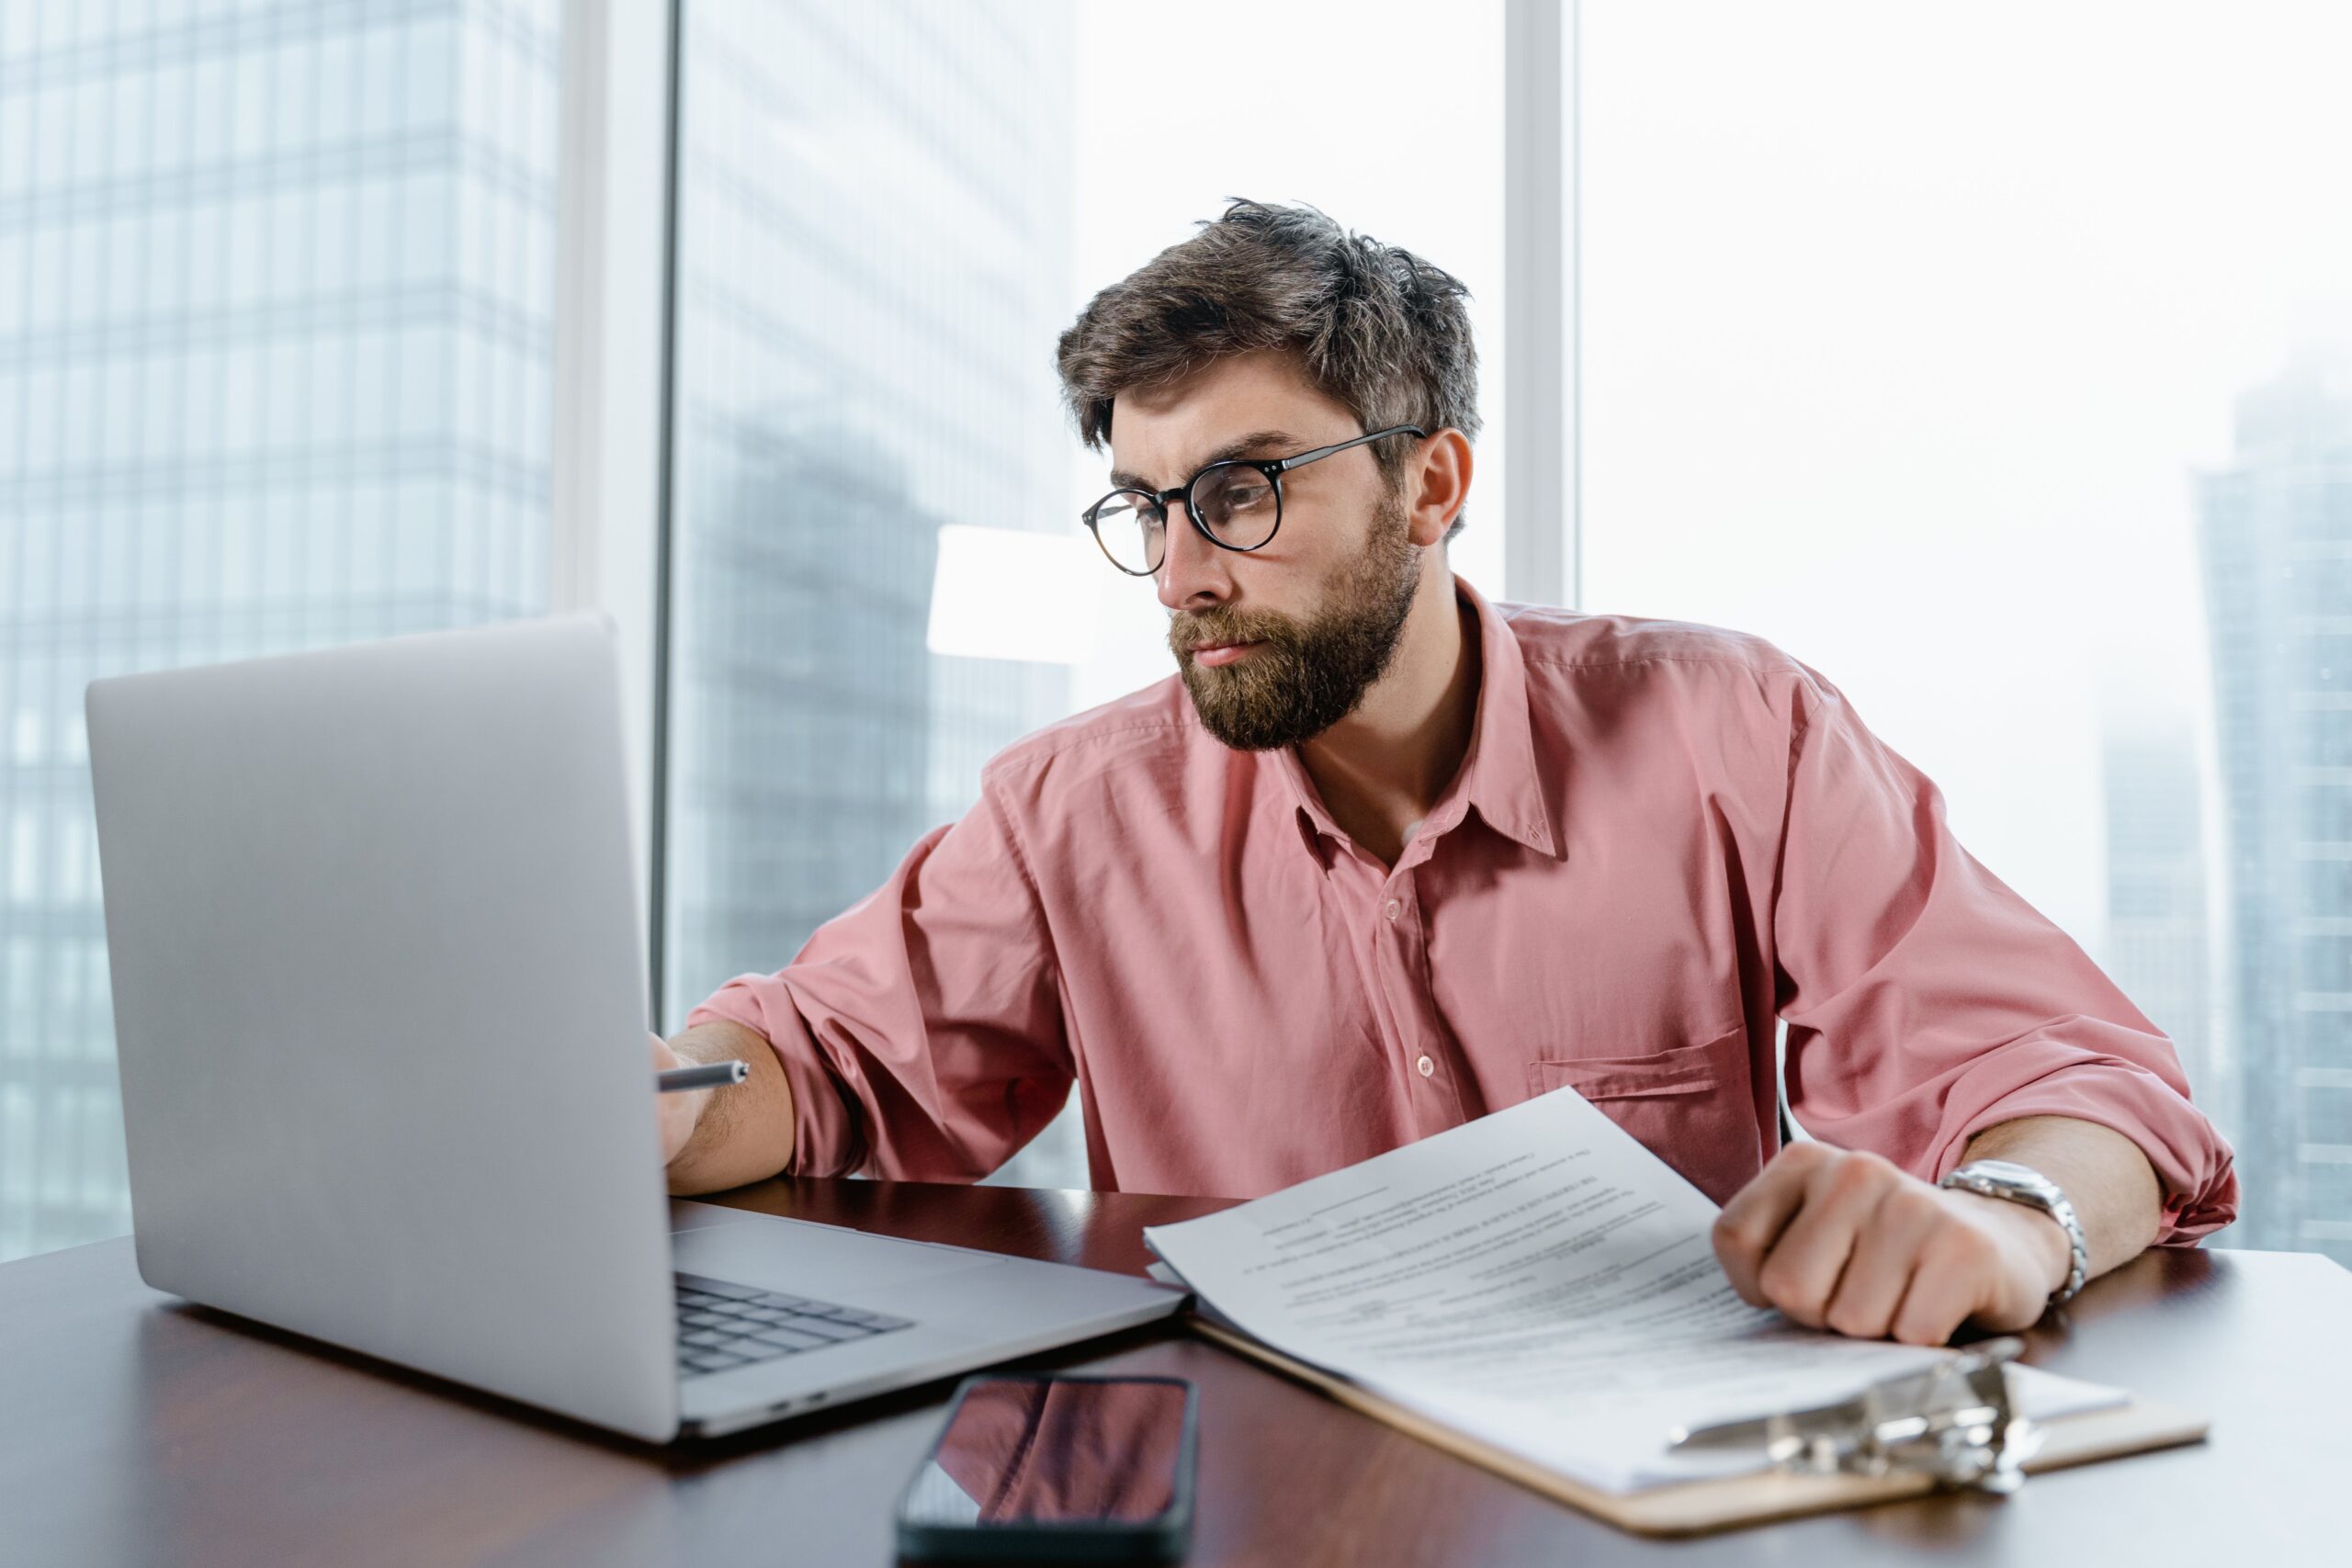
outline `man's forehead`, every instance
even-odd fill
[[[1280,455],[1307,445],[1307,440],[1285,429],[1267,427],[1227,434],[1224,438],[1207,437],[1214,445],[1199,450],[1191,450],[1172,465],[1154,465],[1147,459],[1138,459],[1140,466],[1134,468],[1114,465],[1110,476],[1113,484],[1156,490],[1174,486],[1205,466],[1232,457]]]
[[[1310,445],[1299,433],[1325,429],[1334,412],[1346,421],[1346,411],[1308,381],[1294,359],[1283,355],[1248,355],[1219,361],[1176,381],[1123,391],[1114,397],[1110,440],[1114,483],[1165,486],[1178,483],[1203,465],[1226,458]]]

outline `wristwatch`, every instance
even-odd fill
[[[1997,1159],[1977,1159],[1953,1169],[1939,1181],[1939,1186],[2027,1204],[2045,1211],[2065,1230],[2071,1251],[2071,1271],[2066,1283],[2052,1295],[2050,1305],[2063,1304],[2079,1292],[2087,1279],[2086,1240],[2071,1203],[2055,1182],[2028,1167]]]

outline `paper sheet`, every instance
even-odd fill
[[[1615,1491],[1758,1468],[1761,1457],[1669,1455],[1669,1429],[1831,1402],[1875,1380],[1930,1364],[1948,1351],[1817,1334],[1737,1299],[1713,1255],[1713,1203],[1570,1089],[1563,1089],[1216,1215],[1147,1230],[1148,1242],[1222,1318],[1281,1351],[1364,1384],[1393,1401],[1593,1485]],[[2052,1412],[2070,1399],[2082,1409],[2121,1394],[2048,1378],[2036,1399]]]

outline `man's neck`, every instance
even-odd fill
[[[1458,599],[1442,554],[1431,551],[1395,657],[1353,713],[1298,749],[1302,761],[1334,819],[1359,845],[1393,867],[1405,844],[1458,773],[1475,728],[1480,674],[1475,613]]]

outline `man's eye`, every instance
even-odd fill
[[[1238,510],[1252,508],[1271,501],[1272,494],[1272,487],[1263,483],[1237,483],[1227,489],[1222,499],[1228,507]]]

